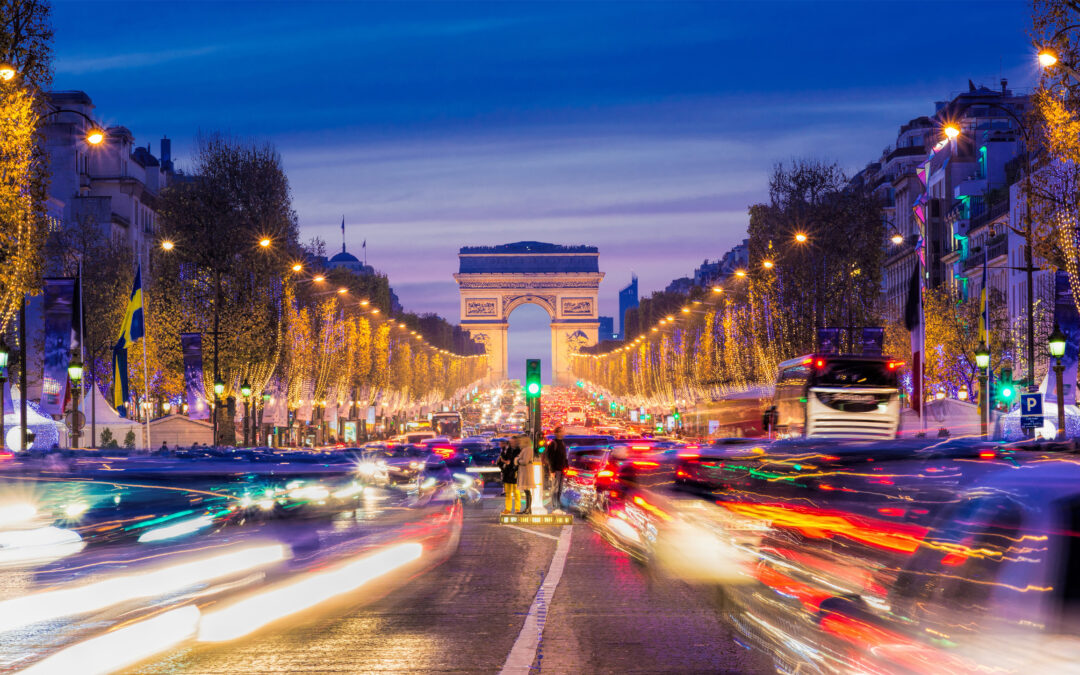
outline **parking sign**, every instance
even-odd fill
[[[1021,424],[1022,428],[1039,428],[1043,426],[1043,401],[1042,394],[1038,392],[1032,393],[1020,393]]]

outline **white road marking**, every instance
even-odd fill
[[[572,526],[564,526],[558,539],[558,543],[550,566],[542,584],[535,597],[522,628],[499,675],[523,675],[529,673],[536,656],[551,600],[562,575],[569,550]]]
[[[513,525],[503,525],[503,527],[513,528],[520,531],[525,532],[539,536],[544,537],[558,541],[561,538],[550,534],[544,533],[522,527]]]

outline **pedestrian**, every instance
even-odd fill
[[[533,507],[531,490],[543,485],[542,474],[539,481],[536,475],[538,466],[542,467],[537,458],[534,452],[531,440],[528,436],[517,436],[520,451],[516,459],[518,470],[517,482],[518,488],[525,493],[525,513],[531,513]],[[542,468],[538,471],[542,473]]]
[[[564,431],[562,426],[557,426],[554,431],[554,438],[545,450],[545,454],[552,481],[552,490],[551,503],[555,513],[562,513],[562,500],[564,472],[568,466],[567,450],[564,438]]]
[[[163,440],[162,445],[159,450],[160,455],[167,455],[168,453],[168,447],[166,441]]]
[[[497,462],[501,470],[505,499],[504,514],[510,514],[517,513],[521,506],[521,496],[517,485],[518,475],[518,468],[516,461],[520,449],[513,439],[508,442],[504,442]]]

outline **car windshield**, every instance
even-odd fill
[[[828,359],[822,367],[818,369],[813,381],[813,386],[830,387],[895,387],[897,383],[896,372],[888,367],[887,363],[879,361],[865,360]]]
[[[438,435],[452,437],[460,436],[461,428],[461,423],[460,418],[454,417],[446,418],[432,418],[432,428]]]

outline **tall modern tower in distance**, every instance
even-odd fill
[[[619,292],[619,325],[620,327],[619,334],[624,337],[626,333],[625,322],[625,315],[627,310],[637,307],[639,303],[638,298],[638,277],[634,274],[630,283]]]

